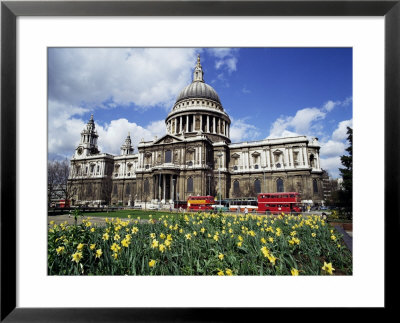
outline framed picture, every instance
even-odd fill
[[[167,279],[163,277],[124,280],[124,277],[79,277],[47,276],[47,269],[36,264],[46,264],[47,252],[43,250],[46,228],[47,196],[40,197],[45,190],[39,175],[46,166],[41,164],[48,158],[46,149],[47,143],[47,63],[48,47],[124,47],[130,44],[134,47],[265,47],[269,43],[274,47],[354,47],[354,102],[358,107],[355,128],[359,130],[358,144],[360,148],[357,162],[361,167],[355,173],[357,204],[356,236],[355,255],[354,275],[348,280],[324,280],[325,289],[342,296],[342,301],[319,303],[316,307],[390,307],[392,303],[389,293],[388,277],[396,277],[391,261],[391,255],[396,254],[394,244],[389,242],[397,230],[395,202],[398,198],[398,134],[397,125],[399,104],[400,10],[399,1],[186,1],[60,2],[3,1],[1,8],[2,39],[1,168],[1,319],[7,322],[27,321],[82,322],[90,320],[103,321],[134,321],[209,320],[210,314],[214,320],[234,320],[238,308],[298,307],[288,300],[278,303],[265,293],[269,286],[275,288],[279,296],[285,295],[277,286],[303,288],[303,293],[313,299],[308,290],[323,292],[309,276],[297,281],[286,281],[281,278],[262,281],[258,277],[230,280]],[[349,301],[368,280],[374,296]],[[30,38],[26,32],[39,16],[43,20],[30,30],[34,36]],[[253,289],[245,302],[239,301],[249,286]],[[182,42],[193,31],[193,40]],[[369,237],[376,238],[376,245],[369,244]],[[313,307],[306,299],[300,306]],[[365,82],[362,87],[357,75],[362,75]],[[368,184],[376,200],[369,198]],[[361,59],[366,51],[372,60]],[[220,290],[222,297],[218,298],[213,288]],[[367,268],[371,257],[378,260]],[[133,40],[126,40],[130,29]],[[34,59],[26,60],[26,55],[32,55]],[[368,160],[371,149],[375,155]],[[319,35],[312,33],[320,27]],[[384,98],[384,109],[379,109]],[[375,116],[371,105],[376,105]],[[34,103],[32,109],[28,109],[30,102]],[[368,250],[361,244],[367,242]],[[368,53],[375,46],[377,51]],[[348,38],[344,36],[349,27]],[[235,290],[240,296],[234,298]],[[370,182],[364,180],[371,175]],[[153,292],[158,288],[164,292]],[[376,139],[371,135],[373,129]],[[349,30],[354,26],[355,32]]]

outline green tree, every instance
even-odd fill
[[[347,136],[348,134],[347,140],[349,141],[349,145],[346,149],[348,155],[341,156],[341,162],[344,168],[339,168],[340,173],[343,179],[342,187],[343,189],[341,193],[341,199],[346,212],[349,218],[352,218],[352,155],[353,135],[353,131],[351,127],[347,127]]]

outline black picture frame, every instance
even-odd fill
[[[400,0],[360,1],[335,1],[329,0],[299,1],[261,1],[77,1],[2,1],[1,6],[1,242],[1,295],[1,321],[8,322],[135,322],[150,321],[154,322],[219,321],[236,321],[243,312],[252,311],[255,319],[258,312],[264,309],[216,308],[156,308],[20,308],[16,307],[17,292],[16,287],[16,209],[17,205],[16,142],[17,127],[16,120],[16,20],[18,16],[384,16],[385,23],[385,155],[380,157],[385,159],[385,208],[385,310],[393,309],[395,305],[393,291],[398,284],[398,274],[392,262],[399,252],[391,237],[397,237],[399,232],[399,216],[397,208],[400,200],[399,191],[399,156],[400,152],[398,127],[400,104]],[[383,208],[379,207],[376,211],[381,213]],[[328,311],[323,316],[330,316]]]

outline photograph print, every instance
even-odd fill
[[[353,53],[350,47],[270,48],[102,48],[49,47],[48,52],[48,231],[48,275],[131,275],[206,276],[305,275],[319,276],[352,275],[352,213]]]

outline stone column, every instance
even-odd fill
[[[206,132],[209,133],[210,131],[209,116],[208,114],[207,116],[207,126],[206,124],[207,129],[206,127]]]
[[[189,115],[186,115],[186,132],[189,132]]]
[[[301,148],[303,149],[303,153],[304,163],[305,167],[309,167],[308,159],[308,155],[307,152],[306,147]]]
[[[203,127],[202,129],[203,123],[203,116],[204,115],[200,114],[200,131],[202,131]]]
[[[158,178],[158,198],[160,202],[161,200],[162,193],[161,180],[161,176],[159,173]]]
[[[179,117],[180,119],[179,131],[181,134],[182,130],[182,116]]]
[[[301,146],[299,149],[299,159],[298,157],[299,162],[299,166],[301,167],[305,166],[304,165],[303,150]]]
[[[293,147],[291,147],[290,150],[290,156],[291,162],[292,164],[291,165],[293,169],[295,166],[294,156],[293,151]]]
[[[165,174],[161,175],[163,176],[163,198],[165,202],[166,190],[166,176]]]
[[[178,133],[177,132],[177,118],[174,118],[174,134]]]
[[[213,117],[213,133],[216,133],[216,119],[217,118]]]
[[[173,199],[173,176],[171,175],[169,175],[170,179],[170,200]]]

